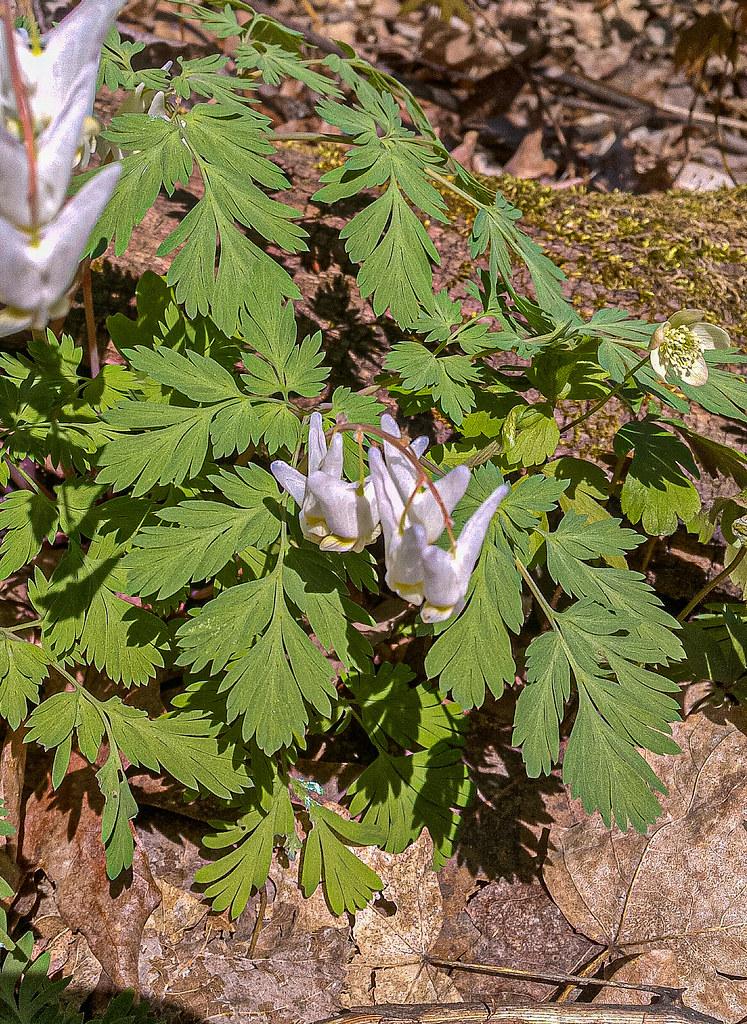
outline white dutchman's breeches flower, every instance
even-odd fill
[[[40,229],[36,240],[26,231],[17,228],[0,218],[0,301],[7,306],[0,311],[0,337],[28,327],[43,328],[49,320],[65,313],[69,305],[67,293],[75,277],[80,258],[89,236],[106,205],[119,175],[119,165],[111,165],[105,168],[76,195],[50,223]]]
[[[439,505],[431,487],[419,481],[419,472],[413,464],[399,449],[384,441],[384,459],[387,471],[398,491],[410,523],[424,528],[428,543],[434,543],[444,531],[445,525],[443,508],[450,515],[465,493],[469,483],[470,471],[466,465],[458,466],[433,484],[443,504]],[[381,417],[381,426],[384,431],[397,438],[401,436],[398,426],[392,417],[386,414]],[[408,447],[420,459],[427,447],[427,437],[418,437]]]
[[[0,250],[0,304],[0,337],[28,327],[43,328],[50,319],[64,314],[69,306],[69,292],[90,234],[110,198],[119,175],[118,165],[104,168],[65,205],[73,168],[86,145],[85,130],[91,119],[101,47],[123,0],[84,0],[60,24],[34,45],[23,32],[15,32],[14,48],[32,121],[35,174],[32,180],[27,151],[5,36],[0,32]],[[35,178],[35,190],[29,187]]]
[[[504,484],[497,488],[478,508],[465,525],[453,549],[449,551],[430,545],[423,551],[424,571],[424,591],[425,603],[421,613],[423,621],[432,623],[445,620],[459,613],[464,606],[471,576],[480,553],[490,522],[500,503],[510,490],[510,485]]]
[[[386,583],[390,589],[412,604],[421,604],[424,596],[423,587],[424,570],[422,552],[427,542],[426,532],[422,525],[409,525],[404,519],[405,505],[395,481],[378,449],[372,448],[369,453],[369,464],[375,489],[385,546]]]
[[[385,543],[386,583],[399,596],[413,604],[424,604],[421,615],[425,622],[442,621],[458,613],[463,608],[471,577],[492,517],[501,501],[510,490],[509,485],[501,485],[479,507],[465,526],[452,551],[444,550],[429,542],[431,535],[435,541],[444,530],[443,512],[439,509],[441,527],[437,534],[430,534],[422,523],[412,523],[395,479],[378,450],[371,450],[369,460],[378,500]],[[450,503],[457,488],[452,492],[447,491]],[[448,508],[450,514],[456,502]]]
[[[422,617],[425,622],[438,622],[459,613],[464,606],[471,577],[492,517],[511,487],[502,484],[477,509],[450,550],[443,550],[434,544],[445,531],[452,512],[465,493],[470,479],[469,467],[460,465],[434,484],[424,484],[418,462],[428,445],[425,437],[415,439],[406,451],[384,439],[384,454],[377,447],[369,450],[370,477],[358,485],[342,479],[343,461],[342,435],[336,432],[328,449],[320,413],[314,413],[310,420],[307,450],[308,472],[306,476],[283,461],[272,462],[271,473],[299,505],[302,534],[326,551],[359,551],[383,532],[387,586],[410,604],[423,605]],[[382,431],[390,438],[399,440],[401,436],[395,421],[388,414],[381,418]]]
[[[82,84],[87,94],[87,114],[91,111],[94,102],[101,48],[125,0],[82,0],[55,28],[41,37],[41,47],[35,47],[25,32],[15,32],[16,54],[27,93],[36,132],[41,132],[66,109],[72,95]],[[0,33],[0,106],[6,122],[17,122],[16,100],[11,78],[4,34]],[[79,128],[79,143],[84,123],[82,119]]]
[[[373,486],[369,478],[360,484],[342,480],[343,462],[343,439],[341,434],[335,434],[328,450],[321,415],[315,412],[310,418],[308,448],[308,475],[305,476],[285,462],[276,461],[271,464],[271,471],[283,488],[293,497],[300,509],[299,521],[304,536],[327,551],[360,551],[377,537],[380,531],[378,511]]]

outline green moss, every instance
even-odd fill
[[[529,181],[506,176],[480,179],[491,189],[498,189],[522,212],[524,229],[542,244],[567,275],[570,298],[587,314],[604,305],[617,305],[653,319],[663,319],[676,309],[691,306],[706,309],[710,319],[733,328],[735,340],[747,334],[747,304],[744,300],[747,283],[747,186],[706,192],[676,191],[638,195],[620,192],[599,193],[581,187],[555,188]],[[474,218],[474,208],[447,190],[442,190],[457,229],[467,234]],[[325,170],[342,162],[345,150],[332,144],[318,147],[320,167]],[[468,262],[462,268],[466,274],[472,267]]]
[[[567,272],[572,299],[587,312],[606,304],[614,304],[661,319],[678,308],[693,306],[705,309],[715,321],[735,327],[738,334],[747,334],[747,307],[743,299],[747,277],[747,186],[701,193],[681,191],[635,195],[620,192],[598,193],[581,188],[555,189],[528,181],[505,177],[484,181],[499,190],[522,211],[525,229],[545,246],[549,254]]]

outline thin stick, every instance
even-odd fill
[[[486,964],[444,960],[438,958],[426,957],[427,962],[432,966],[507,977],[524,978],[554,985],[569,984],[576,986],[589,985],[636,991],[644,991],[659,995],[666,994],[672,995],[679,994],[680,990],[672,987],[634,984],[617,982],[601,979],[577,976],[573,974],[537,972]]]
[[[100,371],[100,361],[98,349],[96,326],[94,311],[93,298],[91,264],[90,257],[82,260],[82,283],[89,362],[91,378],[97,377]]]
[[[32,232],[36,232],[39,227],[37,166],[33,123],[28,99],[17,55],[14,23],[8,0],[0,0],[0,18],[2,19],[8,63],[18,116],[22,131],[28,166],[28,203],[30,212]]]
[[[727,566],[715,577],[700,589],[677,616],[679,622],[684,623],[690,614],[697,605],[726,578],[733,572],[747,555],[747,546],[740,548],[735,556]]]
[[[557,997],[556,1002],[561,1003],[567,1002],[575,989],[589,981],[589,976],[593,974],[608,961],[610,954],[610,948],[604,950],[594,958],[581,970],[579,974],[573,982],[566,985]]]
[[[265,884],[259,892],[259,903],[256,920],[253,928],[247,953],[247,958],[252,960],[263,925],[268,901],[267,894],[267,885]]]

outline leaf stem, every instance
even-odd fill
[[[747,546],[743,546],[737,552],[733,559],[710,581],[703,586],[693,597],[678,615],[677,620],[683,624],[695,607],[700,603],[725,579],[731,574],[734,569],[738,567],[747,555]]]
[[[556,632],[560,632],[559,628],[556,621],[556,613],[545,598],[540,589],[527,569],[518,557],[515,557],[515,563],[518,570],[530,589],[545,615],[549,623]]]
[[[86,258],[82,262],[81,268],[82,272],[82,287],[84,303],[85,320],[90,373],[92,378],[97,377],[101,369],[98,347],[93,298],[91,263],[90,258]]]
[[[605,405],[622,390],[625,385],[633,376],[649,359],[649,353],[646,353],[625,375],[619,383],[582,415],[571,421],[561,428],[561,434],[577,426],[582,422],[589,418]]]
[[[38,627],[43,624],[43,619],[35,619],[20,623],[15,626],[3,627],[4,632],[13,634],[24,630]]]

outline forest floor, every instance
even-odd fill
[[[648,837],[607,835],[570,798],[558,776],[529,780],[511,740],[514,691],[472,714],[467,756],[476,780],[477,801],[467,812],[458,853],[437,877],[431,871],[428,835],[399,858],[375,852],[369,858],[388,885],[383,903],[352,920],[332,917],[319,893],[306,902],[296,886],[297,863],[276,863],[267,884],[236,922],[212,914],[191,884],[196,869],[208,861],[199,841],[214,810],[200,802],[181,807],[179,793],[145,773],[131,781],[139,805],[137,854],[130,885],[110,892],[99,847],[100,810],[93,770],[82,762],[53,795],[42,760],[30,770],[23,854],[40,869],[16,906],[77,994],[90,993],[93,1005],[110,990],[135,985],[174,1024],[309,1024],[357,1003],[546,999],[554,988],[543,983],[425,966],[423,957],[507,965],[540,973],[574,972],[595,960],[608,944],[618,947],[617,980],[698,987],[725,1021],[747,1015],[747,983],[728,977],[729,946],[712,923],[728,914],[715,880],[745,875],[745,847],[735,769],[747,756],[747,721],[741,711],[714,710],[696,733],[689,719],[679,728],[678,741],[687,750],[661,822]],[[469,8],[459,0],[441,0],[442,18],[432,5],[414,2],[404,15],[397,0],[282,0],[256,6],[321,40],[341,40],[404,80],[421,97],[443,140],[476,172],[493,176],[525,214],[526,227],[566,269],[569,295],[585,311],[613,304],[659,320],[680,306],[702,305],[737,332],[744,333],[747,268],[747,75],[728,80],[721,61],[693,70],[681,45],[679,71],[673,57],[697,5],[687,2],[500,0]],[[281,148],[278,158],[294,185],[283,197],[301,209],[311,236],[310,251],[286,262],[305,298],[298,306],[302,331],[322,329],[334,385],[363,386],[375,376],[392,339],[356,296],[355,273],[336,236],[341,223],[311,203],[312,181],[338,158],[334,146]],[[126,258],[100,261],[93,279],[101,339],[107,314],[135,315],[134,283],[143,270],[166,271],[154,254],[190,200],[180,192],[148,213]],[[723,544],[702,548],[683,530],[642,553],[640,566],[658,591],[678,607],[721,567]],[[178,29],[168,5],[139,0],[128,6],[123,25],[156,62],[200,52],[200,35]],[[317,127],[310,97],[294,85],[260,92],[266,110],[290,132]],[[436,286],[457,286],[469,261],[465,214],[451,228],[434,227],[442,260]],[[336,802],[352,752],[333,743],[296,767]],[[650,934],[653,893],[683,868],[685,873],[663,911],[674,938],[668,950],[629,955]],[[608,418],[572,441],[568,454],[593,452],[616,427],[614,405]],[[701,941],[692,944],[677,931],[698,901],[705,906]],[[734,446],[745,446],[747,436],[710,417],[698,426]],[[684,859],[695,845],[700,872],[694,877]],[[703,496],[714,493],[721,481],[701,480]]]

